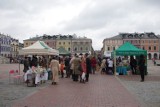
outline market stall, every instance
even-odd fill
[[[47,68],[45,69],[47,69],[49,65],[48,66],[49,62],[49,57],[50,55],[59,56],[59,51],[55,49],[53,49],[46,44],[42,41],[38,41],[36,42],[30,46],[23,48],[20,50],[19,51],[19,55],[36,55],[40,56],[42,55],[47,57]],[[46,74],[46,70],[45,70],[39,69],[42,67],[37,66],[39,67],[35,68],[35,70],[33,70],[29,69],[25,76],[24,75],[25,79],[24,77],[25,81],[27,77],[27,73],[30,74],[32,74],[32,75],[34,78],[33,74],[35,74],[36,74],[35,79],[35,84],[36,84],[41,80],[42,76],[44,76]],[[19,66],[19,70],[20,72],[20,68]],[[33,72],[36,71],[38,72]],[[46,78],[45,76],[44,78]]]
[[[145,56],[146,64],[145,63],[146,67],[146,74],[147,72],[147,51],[145,50],[140,49],[136,47],[130,43],[128,42],[126,42],[117,49],[113,52],[114,56],[113,54],[114,58],[114,66],[115,64],[114,69],[114,73],[116,76],[116,72],[121,72],[119,71],[120,69],[120,68],[121,67],[117,66],[116,61],[116,57],[119,56],[133,56],[137,57],[137,60],[140,55],[144,55]],[[122,65],[121,69],[122,67],[123,68],[122,71],[122,72],[126,74],[127,72],[127,70],[128,68]]]

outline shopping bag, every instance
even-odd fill
[[[83,81],[85,78],[85,73],[83,71],[82,76]]]

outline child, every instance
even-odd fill
[[[64,67],[65,69],[64,61],[61,61],[60,66],[61,77],[63,78],[64,76]]]

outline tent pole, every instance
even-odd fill
[[[147,59],[147,55],[146,53],[145,59],[146,63],[145,61],[146,65],[146,75],[148,75],[147,66],[148,66],[147,61],[148,63]]]
[[[114,76],[116,76],[116,52],[114,50]]]

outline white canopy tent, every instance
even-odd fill
[[[53,49],[46,44],[42,41],[38,41],[36,42],[30,46],[23,48],[20,50],[19,51],[19,55],[59,55],[59,51],[55,49]]]
[[[50,55],[54,55],[59,56],[59,51],[55,49],[53,49],[46,44],[42,41],[38,41],[33,44],[27,47],[23,48],[20,50],[19,51],[19,55],[48,55],[46,56]],[[20,63],[19,65],[19,72],[20,70]],[[47,59],[47,64],[49,60],[48,61],[48,56]]]

